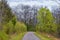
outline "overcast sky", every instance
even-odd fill
[[[19,4],[31,5],[31,6],[35,5],[40,6],[41,5],[46,6],[50,8],[52,6],[59,6],[57,2],[50,0],[8,0],[8,2],[11,7],[16,6]],[[60,2],[59,0],[58,2]]]

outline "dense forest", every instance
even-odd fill
[[[24,6],[20,9],[23,9],[19,11],[20,10],[15,9],[13,10],[12,10],[9,5],[8,5],[6,0],[1,0],[0,3],[0,40],[7,40],[11,39],[11,35],[16,34],[23,33],[28,31],[32,31],[41,33],[45,33],[50,34],[56,37],[60,38],[60,9],[58,6],[56,9],[52,9],[52,11],[50,11],[47,7],[43,7],[37,8],[36,7]],[[19,12],[18,14],[18,10]],[[18,7],[18,9],[19,9],[19,8]],[[13,40],[13,39],[12,38],[12,40]]]

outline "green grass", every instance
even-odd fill
[[[0,32],[0,40],[8,40],[9,38],[9,36],[5,33],[1,31]]]
[[[25,34],[26,33],[20,33],[20,34],[12,36],[13,37],[9,40],[22,40],[22,39]]]
[[[52,40],[52,39],[46,36],[39,33],[35,32],[35,35],[41,39],[39,40]]]

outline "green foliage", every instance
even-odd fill
[[[15,16],[11,19],[13,20],[10,20],[7,24],[3,25],[3,31],[8,34],[16,33],[15,32],[15,25],[17,21]]]
[[[0,31],[0,40],[8,40],[9,39],[7,34],[3,33],[5,32]]]
[[[27,25],[27,31],[36,31],[35,26],[29,25]]]
[[[38,12],[38,14],[37,18],[39,22],[38,23],[36,29],[38,31],[49,33],[55,33],[57,29],[57,27],[55,23],[54,22],[54,18],[52,14],[49,10],[50,9],[45,8],[41,8]]]
[[[47,36],[42,34],[38,32],[36,32],[35,35],[41,39],[39,40],[54,40],[51,38],[47,37]]]
[[[12,23],[15,27],[15,25],[17,21],[15,16],[14,16],[11,21],[12,21]]]
[[[25,24],[21,22],[17,22],[15,26],[15,29],[17,33],[26,32],[27,30],[27,29]]]
[[[4,29],[3,28],[3,25],[7,24],[14,16],[11,10],[11,9],[7,3],[7,0],[0,0],[0,22],[1,26],[0,24],[0,30]]]
[[[3,30],[5,33],[10,34],[17,33],[26,32],[27,30],[26,26],[23,24],[25,23],[17,22],[16,23],[14,26],[11,20],[10,22],[4,25]]]
[[[5,0],[1,0],[0,3],[0,11],[1,9],[0,15],[3,15],[1,16],[2,24],[8,23],[11,19],[12,19],[14,15],[12,13],[11,9],[7,3],[7,1]],[[2,7],[2,5],[3,5],[3,6]]]
[[[9,34],[13,33],[14,29],[14,26],[11,21],[10,22],[4,25],[3,27],[3,31],[7,33],[8,34]]]
[[[6,0],[2,0],[0,1],[0,10],[1,12],[0,12],[0,31],[3,31],[3,32],[0,32],[0,40],[9,40],[7,35],[11,36],[9,34],[13,34],[13,33],[22,33],[22,32],[26,32],[27,31],[27,29],[24,23],[21,22],[19,22],[16,19],[15,15],[13,15],[12,11],[11,11],[11,9],[8,4],[8,5]],[[6,34],[8,34],[6,35]]]
[[[13,16],[12,20],[11,20],[7,23],[4,25],[3,26],[3,30],[2,31],[8,35],[10,36],[11,34],[15,34],[15,33],[19,34],[23,32],[26,32],[27,30],[27,29],[24,23],[20,22],[17,21],[15,16],[14,18]],[[2,37],[2,39],[3,39],[3,38]]]
[[[12,37],[10,40],[22,40],[22,39],[25,34],[24,32],[17,35],[13,36]]]

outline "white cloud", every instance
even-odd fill
[[[51,1],[46,2],[48,1],[41,2],[35,1],[29,1],[27,2],[9,2],[10,7],[11,6],[15,6],[19,4],[23,4],[27,5],[25,4],[30,5],[41,5],[48,6],[57,5],[57,6],[59,5],[55,2]]]
[[[20,3],[14,2],[10,2],[8,3],[10,7],[16,6]]]
[[[10,0],[12,1],[8,2],[11,7],[17,6],[19,4],[31,5],[31,6],[35,5],[40,6],[40,5],[47,6],[50,10],[51,8],[51,6],[58,6],[58,3],[55,2],[50,0],[46,1],[48,0],[32,0],[34,1],[30,0],[31,1],[26,0],[22,1],[24,0],[13,0],[15,1]]]

